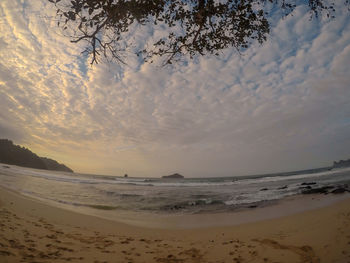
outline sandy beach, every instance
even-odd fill
[[[350,262],[350,198],[345,199],[324,207],[277,218],[230,226],[205,227],[181,229],[143,227],[135,226],[68,211],[38,202],[1,188],[0,193],[0,262],[138,262],[294,262],[337,262],[341,263]],[[301,197],[297,202],[303,202]]]

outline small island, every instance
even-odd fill
[[[177,173],[174,174],[165,176],[162,176],[163,179],[182,179],[185,177]]]

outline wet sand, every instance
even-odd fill
[[[135,226],[123,223],[81,214],[47,205],[0,188],[0,262],[159,262],[298,262],[336,262],[343,263],[350,262],[350,198],[323,207],[276,218],[242,224],[193,228],[158,228]],[[310,202],[307,196],[296,199],[301,207],[304,201]],[[196,220],[200,220],[205,215],[196,215]],[[261,207],[268,213],[272,211]],[[236,216],[231,213],[232,219]]]

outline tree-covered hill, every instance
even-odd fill
[[[12,140],[4,139],[0,139],[0,162],[3,163],[10,164],[27,167],[39,169],[60,171],[73,172],[74,171],[63,164],[61,164],[54,160],[44,157],[40,157],[26,148],[18,145],[13,144]]]

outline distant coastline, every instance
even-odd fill
[[[338,161],[334,161],[332,168],[343,168],[350,167],[350,159],[346,160],[341,160],[337,162]]]
[[[0,139],[0,163],[15,165],[32,168],[47,170],[61,171],[73,173],[73,170],[63,164],[59,163],[55,160],[48,158],[39,156],[28,149],[14,144],[11,140],[5,139]]]
[[[333,165],[332,166],[322,167],[310,169],[298,170],[286,172],[277,172],[262,174],[258,174],[248,175],[249,177],[262,176],[272,176],[276,175],[283,176],[297,175],[306,173],[308,174],[312,174],[327,171],[334,170],[332,169],[345,168],[350,167],[350,159],[345,160],[333,161]]]

